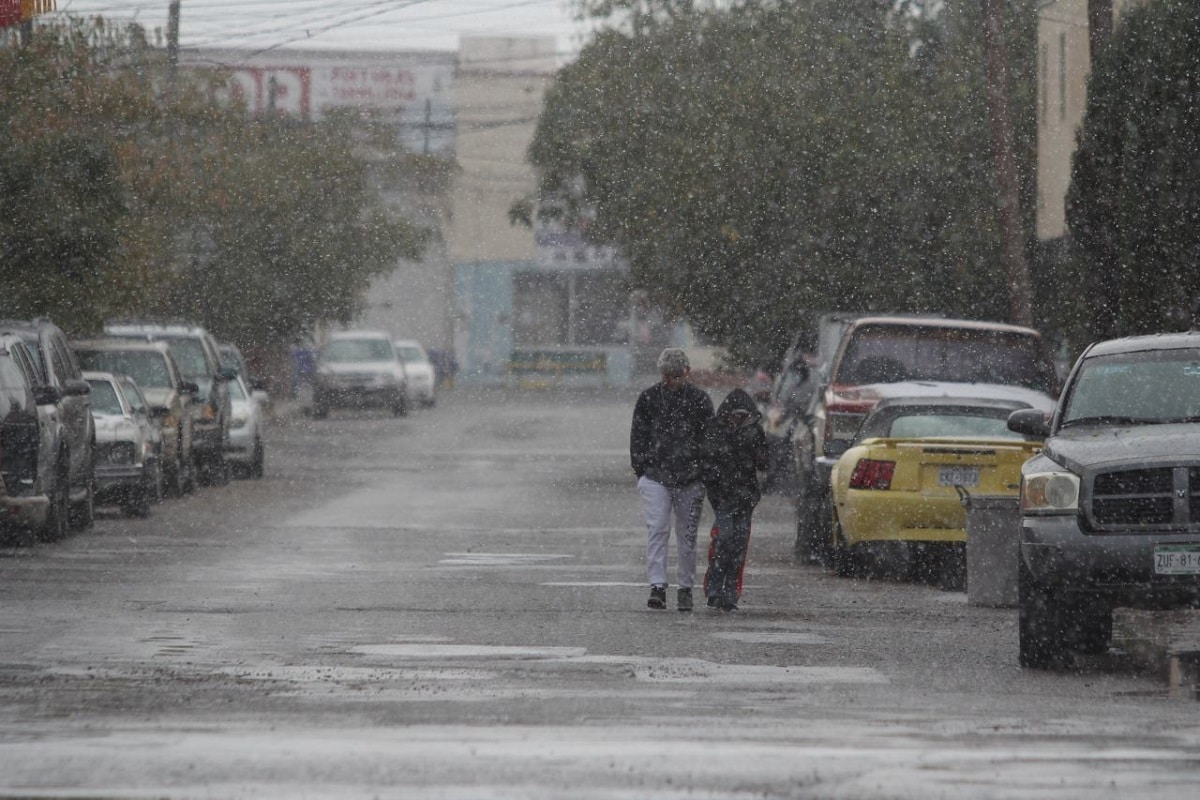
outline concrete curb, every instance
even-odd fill
[[[1132,667],[1159,676],[1166,684],[1171,698],[1195,700],[1200,699],[1200,610],[1188,609],[1153,611],[1119,608],[1114,611],[1113,626],[1113,645],[1124,652]]]

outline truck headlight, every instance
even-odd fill
[[[1020,504],[1023,513],[1038,514],[1075,514],[1078,510],[1080,480],[1078,476],[1068,472],[1039,472],[1023,476],[1021,485]]]

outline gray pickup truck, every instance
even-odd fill
[[[1015,411],[1008,420],[1009,429],[1045,439],[1044,451],[1027,461],[1022,468],[1019,585],[1019,661],[1023,667],[1050,669],[1068,666],[1071,653],[1103,652],[1110,646],[1113,607],[1172,608],[1200,604],[1200,331],[1132,337],[1093,344],[1076,361],[1051,421],[1035,410]]]

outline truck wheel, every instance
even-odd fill
[[[198,483],[197,468],[194,457],[184,458],[181,466],[184,475],[183,482],[183,492],[186,494],[192,494],[198,489]]]
[[[176,434],[175,458],[163,467],[165,492],[170,497],[181,497],[189,492],[188,480],[189,480],[186,455],[183,443],[183,430],[179,429]]]
[[[121,503],[122,512],[129,517],[144,518],[149,516],[151,506],[153,502],[154,488],[148,482],[130,491],[130,495]]]
[[[70,509],[68,480],[66,475],[60,475],[50,495],[50,504],[46,522],[39,532],[39,538],[43,541],[56,541],[65,538],[69,529],[69,519]]]
[[[816,496],[802,492],[797,496],[796,507],[797,532],[794,552],[797,559],[804,562],[814,562],[829,567],[833,566],[833,556],[830,532],[830,520],[834,517],[828,491]]]
[[[205,455],[200,464],[201,483],[206,486],[222,486],[228,484],[230,479],[230,470],[223,453]]]
[[[264,474],[265,450],[262,440],[259,438],[255,440],[252,460],[248,470],[248,476],[252,479],[261,479]]]
[[[1065,665],[1067,653],[1067,632],[1063,623],[1069,610],[1062,597],[1052,590],[1037,584],[1022,560],[1019,564],[1018,576],[1019,636],[1019,662],[1021,667],[1036,669],[1062,669]]]
[[[92,478],[89,474],[87,481],[87,486],[85,498],[72,506],[70,514],[71,527],[78,531],[88,531],[94,523],[94,512],[95,490]]]
[[[865,555],[861,546],[850,545],[846,543],[840,523],[834,518],[831,539],[831,544],[829,548],[831,565],[836,575],[846,578],[856,578],[864,576],[866,569]]]
[[[176,459],[166,467],[164,475],[165,491],[168,496],[175,497],[182,497],[186,492],[186,477],[184,465],[182,457],[177,455]]]

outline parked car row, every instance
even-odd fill
[[[1120,605],[1147,608],[1200,607],[1200,331],[1134,337],[1093,344],[1078,358],[1060,391],[1053,360],[1036,331],[1016,326],[943,319],[864,317],[849,321],[829,362],[805,363],[796,372],[819,375],[792,434],[798,556],[824,564],[844,576],[908,576],[924,572],[947,586],[947,564],[961,567],[968,542],[965,507],[972,496],[1012,500],[1014,561],[993,568],[1012,571],[1019,616],[1019,663],[1028,668],[1069,666],[1073,654],[1103,652],[1111,644],[1113,607]]]
[[[265,393],[249,388],[241,360],[237,366],[221,366],[218,343],[202,328],[194,325],[129,322],[106,324],[103,337],[70,341],[49,319],[0,322],[0,526],[28,531],[47,541],[91,525],[96,504],[115,504],[130,516],[145,516],[164,496],[189,494],[202,484],[223,484],[235,469],[248,477],[262,477],[265,458],[263,435]]]
[[[1003,396],[1017,388],[1031,405],[1049,414],[1054,407],[1058,384],[1052,354],[1037,330],[999,323],[924,317],[862,316],[846,322],[836,350],[827,365],[822,367],[820,385],[813,391],[801,423],[793,431],[792,446],[796,474],[797,556],[827,562],[832,544],[829,522],[832,518],[831,470],[837,459],[876,404],[886,396],[922,396],[941,392],[985,398]]]

